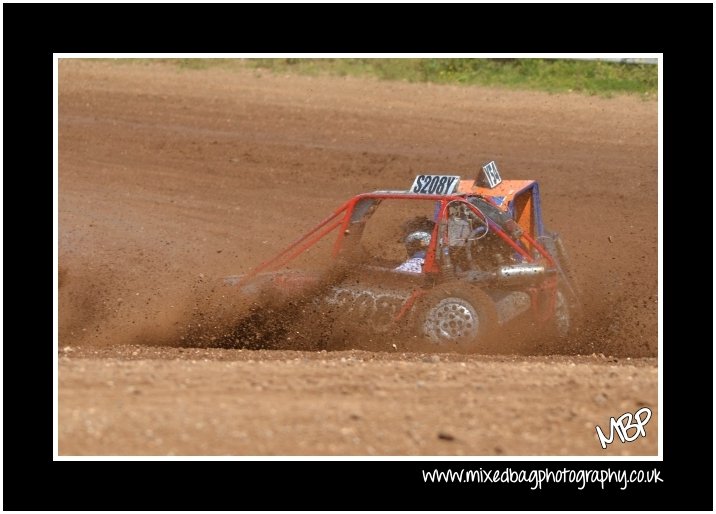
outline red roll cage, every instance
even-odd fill
[[[427,273],[436,273],[440,271],[436,254],[439,245],[445,244],[447,241],[440,241],[440,226],[447,218],[449,205],[455,202],[465,206],[486,223],[490,230],[515,251],[525,262],[532,263],[541,259],[550,267],[555,267],[555,262],[543,246],[537,243],[533,235],[524,231],[517,237],[511,236],[494,220],[484,214],[478,207],[466,200],[473,196],[477,196],[490,203],[489,197],[471,194],[453,194],[443,195],[417,194],[393,191],[376,191],[378,192],[360,194],[350,199],[308,232],[294,241],[275,256],[261,263],[241,278],[238,285],[245,283],[261,272],[274,271],[287,264],[332,232],[338,229],[338,234],[333,245],[332,256],[337,259],[344,247],[345,238],[351,234],[350,226],[352,222],[363,222],[366,212],[357,220],[353,219],[357,203],[367,200],[374,200],[378,202],[395,199],[433,201],[439,204],[438,214],[430,244],[427,250],[423,270]],[[442,239],[446,239],[447,235],[443,230]]]

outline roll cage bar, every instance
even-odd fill
[[[437,255],[438,245],[446,242],[439,240],[441,223],[447,219],[449,205],[455,202],[465,206],[487,224],[488,228],[527,262],[536,262],[541,256],[551,268],[556,266],[552,256],[535,239],[531,234],[523,232],[517,237],[510,236],[497,221],[488,216],[466,199],[476,197],[494,206],[488,197],[477,194],[463,193],[444,195],[436,195],[395,192],[375,192],[356,195],[338,208],[311,230],[292,242],[275,256],[261,263],[241,278],[237,285],[242,285],[261,272],[274,271],[287,264],[338,228],[338,234],[333,246],[332,255],[336,259],[343,251],[346,237],[351,235],[351,223],[365,223],[377,206],[384,200],[420,200],[437,202],[439,206],[438,215],[423,269],[427,273],[436,273],[440,271]],[[364,211],[356,211],[356,207],[362,202],[374,200]]]

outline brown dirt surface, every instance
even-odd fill
[[[630,97],[606,98],[379,81],[370,79],[276,75],[258,71],[182,70],[167,65],[62,59],[59,68],[59,455],[656,455],[657,440],[657,103]],[[545,224],[563,236],[584,295],[585,321],[577,338],[518,355],[432,355],[411,351],[405,341],[388,339],[357,350],[360,337],[348,338],[343,351],[317,351],[277,340],[275,349],[215,348],[211,338],[234,314],[234,302],[219,286],[221,277],[243,273],[284,247],[354,194],[377,189],[404,189],[417,173],[430,169],[473,177],[479,164],[496,159],[504,177],[538,179],[541,187]],[[608,428],[609,418],[638,410],[643,405],[654,410],[644,438],[600,449],[594,425]]]

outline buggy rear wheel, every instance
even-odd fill
[[[494,304],[487,294],[466,284],[453,282],[437,286],[418,302],[414,324],[414,329],[424,348],[433,351],[449,351],[472,352],[484,350],[497,325],[497,315]]]

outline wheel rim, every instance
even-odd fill
[[[424,323],[424,333],[433,344],[467,343],[472,342],[477,338],[479,327],[479,316],[471,303],[461,298],[451,297],[442,300],[428,311]]]

